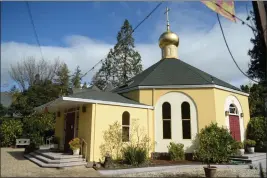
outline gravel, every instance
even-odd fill
[[[152,172],[140,173],[130,174],[114,175],[110,177],[205,177],[204,170],[199,168],[190,168],[192,169],[187,168],[185,169],[169,171]],[[259,177],[259,171],[254,169],[255,170],[247,169],[218,169],[216,173],[216,177]]]
[[[100,175],[98,172],[91,168],[85,168],[84,166],[72,167],[62,169],[50,168],[42,168],[28,160],[24,158],[23,154],[24,150],[23,148],[14,149],[12,148],[1,148],[1,177],[99,177]]]

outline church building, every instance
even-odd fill
[[[167,21],[167,30],[159,37],[159,46],[162,52],[157,63],[156,63],[131,79],[123,85],[116,88],[110,91],[102,91],[95,87],[76,92],[69,96],[62,97],[34,109],[41,112],[45,108],[50,112],[56,112],[56,119],[55,136],[59,137],[60,141],[60,149],[67,151],[69,149],[68,142],[75,137],[81,138],[86,142],[86,146],[82,152],[88,161],[99,161],[102,157],[100,149],[100,145],[104,143],[104,131],[108,130],[110,125],[114,124],[116,121],[120,123],[122,128],[123,133],[129,136],[133,122],[137,122],[139,126],[143,128],[144,133],[155,143],[151,152],[167,152],[169,143],[174,142],[184,144],[185,153],[193,153],[193,141],[196,135],[203,128],[213,122],[215,122],[219,125],[229,129],[234,139],[241,141],[245,140],[245,133],[250,117],[248,99],[248,94],[241,91],[236,87],[190,65],[186,63],[186,59],[179,59],[178,54],[179,38],[175,33],[171,32],[168,20]],[[130,141],[126,137],[125,142]]]

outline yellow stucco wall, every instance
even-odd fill
[[[100,150],[100,145],[104,143],[103,137],[104,131],[108,130],[109,126],[113,124],[117,121],[121,124],[122,124],[122,116],[123,112],[128,111],[130,114],[130,126],[133,122],[133,120],[136,120],[136,122],[139,126],[139,127],[144,129],[144,133],[145,133],[149,136],[151,140],[154,140],[153,133],[153,114],[151,110],[147,109],[134,108],[119,106],[106,105],[98,104],[93,104],[93,108],[92,131],[92,145],[91,150],[92,148],[91,154],[90,161],[98,161],[102,158]]]
[[[215,102],[216,116],[216,120],[219,125],[224,126],[225,124],[225,113],[224,106],[226,99],[228,96],[232,96],[236,97],[240,104],[244,115],[243,120],[244,118],[244,127],[246,130],[247,126],[247,125],[250,119],[249,106],[248,100],[248,96],[240,95],[242,94],[237,94],[227,91],[219,89],[215,89]]]
[[[135,91],[126,92],[128,93],[123,93],[122,95],[135,101],[138,101],[139,103],[139,90],[133,90]]]
[[[91,134],[92,110],[92,104],[87,104],[86,106],[85,104],[86,110],[86,112],[82,112],[82,107],[80,107],[79,113],[78,130],[78,136],[79,138],[83,138],[87,144],[87,153],[86,152],[86,146],[83,147],[83,155],[85,155],[87,154],[87,160],[90,160],[90,154],[91,144],[90,146],[91,140]]]
[[[56,117],[55,132],[55,136],[59,138],[59,145],[60,149],[63,149],[64,147],[64,142],[63,144],[64,138],[64,114],[61,110],[60,113],[60,117]]]

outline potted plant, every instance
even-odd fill
[[[54,150],[55,149],[58,149],[59,147],[59,137],[53,137],[52,141],[53,145]]]
[[[245,151],[244,148],[244,144],[242,142],[238,141],[237,144],[238,150],[238,154],[241,156],[243,156]]]
[[[79,138],[76,138],[72,139],[69,143],[70,147],[73,151],[73,155],[79,155],[81,144],[80,139]]]
[[[247,139],[246,141],[245,139],[245,143],[244,141],[247,150],[249,154],[250,153],[254,153],[254,151],[256,143],[254,140]]]

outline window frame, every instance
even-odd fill
[[[122,115],[122,142],[129,142],[130,140],[130,113],[128,111],[124,111]],[[127,140],[124,140],[124,135],[123,131],[124,133],[123,129],[126,128],[128,128],[128,135],[127,133],[128,137]],[[128,125],[123,124],[124,119],[128,119]],[[126,114],[127,114],[127,116],[123,116]]]
[[[172,128],[171,113],[171,104],[168,102],[164,102],[162,105],[162,139],[165,140],[171,140],[172,138]],[[169,123],[170,127],[170,128],[168,132],[169,132],[170,138],[164,138],[164,121],[168,121],[170,124]],[[164,110],[163,108],[165,107],[163,107],[165,103],[169,105],[168,116],[169,114],[170,118],[164,118],[165,114],[164,115]]]
[[[237,115],[238,117],[239,113],[238,108],[237,108],[235,104],[234,105],[233,103],[229,105],[229,115]],[[235,109],[235,112],[234,113],[230,111],[232,110],[230,109]]]
[[[191,127],[192,129],[191,124],[192,126],[191,121],[191,110],[190,103],[186,101],[183,101],[181,105],[181,113],[182,127],[182,139],[185,140],[192,140],[192,131]],[[190,138],[184,138],[184,121],[188,122],[189,120],[190,132]],[[183,104],[184,104],[187,103],[189,107],[189,114],[190,118],[183,118]]]

